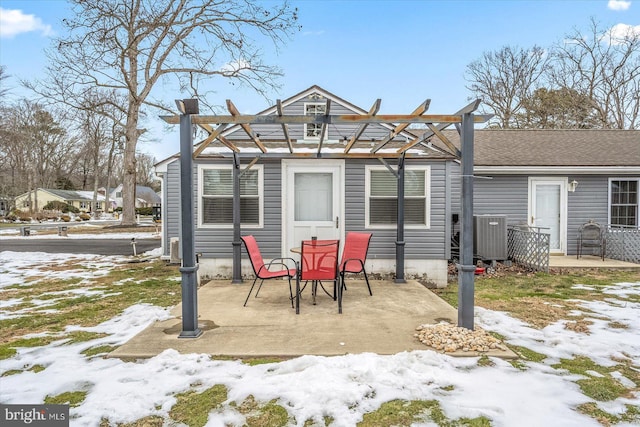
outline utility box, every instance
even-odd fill
[[[170,240],[170,264],[181,264],[180,244],[179,240],[180,239],[176,237],[172,237]]]
[[[505,260],[508,258],[507,231],[507,215],[474,215],[474,251],[475,255],[483,260],[492,260],[490,261]]]

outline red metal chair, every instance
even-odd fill
[[[338,280],[338,262],[339,240],[306,240],[302,241],[300,270],[296,282],[296,313],[299,313],[300,285],[300,281],[312,281],[312,294],[314,305],[318,283],[324,291],[335,300]],[[332,281],[334,286],[333,296],[322,285],[321,281]]]
[[[255,276],[255,278],[243,306],[247,306],[246,305],[255,285],[257,280],[262,279],[254,297],[257,297],[264,280],[270,279],[287,277],[289,282],[290,297],[292,308],[294,307],[291,280],[297,273],[296,268],[288,268],[284,261],[291,260],[295,266],[297,263],[291,258],[276,258],[265,264],[256,240],[254,236],[250,235],[241,237],[246,248]],[[282,268],[275,270],[269,270],[273,266],[278,266]]]
[[[346,236],[345,243],[339,267],[340,284],[337,294],[339,313],[342,313],[342,298],[343,290],[346,290],[345,277],[345,273],[363,273],[371,297],[372,293],[365,268],[365,263],[369,245],[372,235],[372,233],[348,232]]]

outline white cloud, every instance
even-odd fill
[[[613,45],[622,43],[625,39],[626,40],[630,39],[634,37],[640,37],[640,25],[633,26],[631,25],[619,23],[610,28],[608,32],[609,43]]]
[[[609,0],[608,4],[608,8],[615,11],[623,11],[628,9],[631,5],[631,1],[619,0]]]
[[[220,69],[224,75],[228,77],[241,73],[246,70],[250,70],[252,68],[250,62],[243,59],[235,60],[227,63],[223,65]]]
[[[41,32],[45,36],[50,36],[53,32],[51,26],[43,23],[41,19],[33,15],[24,14],[21,10],[13,10],[0,8],[0,38],[12,38],[17,35],[23,33],[35,31]]]

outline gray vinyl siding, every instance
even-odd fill
[[[257,163],[263,165],[264,177],[263,195],[264,199],[264,219],[262,228],[254,227],[241,227],[242,235],[253,234],[260,243],[261,254],[266,258],[272,258],[279,257],[281,252],[281,177],[279,161],[265,161]],[[232,258],[233,228],[200,228],[196,227],[195,236],[196,253],[202,253],[204,258]],[[197,176],[195,176],[194,183],[195,212],[198,212],[199,202],[197,195]],[[231,159],[217,162],[201,162],[197,164],[210,165],[230,165]],[[194,171],[197,175],[197,167],[194,167]],[[243,258],[245,255],[245,250],[243,246]],[[241,169],[247,165],[243,164]]]
[[[576,254],[577,234],[580,226],[591,219],[606,227],[608,220],[608,176],[578,176],[574,178],[580,183],[574,193],[568,192],[568,197],[567,242],[567,254],[571,255]]]
[[[430,210],[430,229],[405,229],[405,259],[445,259],[445,194],[445,163],[407,160],[405,164],[406,168],[411,168],[412,165],[427,165],[431,167]],[[378,228],[365,229],[365,181],[366,177],[365,165],[381,165],[376,160],[353,160],[346,163],[345,213],[346,217],[346,231],[365,231],[373,234],[368,254],[369,258],[395,259],[395,243],[397,236],[397,232],[395,228],[382,229]]]
[[[506,214],[508,224],[522,224],[527,222],[529,193],[529,177],[547,177],[551,175],[486,175],[491,179],[478,178],[474,180],[474,215],[491,214]],[[567,245],[566,249],[568,255],[575,255],[579,227],[590,220],[597,222],[604,226],[608,224],[609,175],[585,175],[573,174],[571,175],[557,175],[558,178],[566,178],[570,181],[574,179],[580,182],[575,192],[569,192],[567,196],[567,232],[566,237]],[[460,212],[460,175],[459,168],[457,164],[451,176],[452,200],[452,213]]]
[[[445,259],[445,229],[446,225],[445,210],[445,163],[406,160],[406,167],[410,169],[412,165],[430,165],[431,175],[430,201],[431,205],[429,229],[405,229],[405,259]],[[366,230],[365,225],[365,164],[380,165],[376,160],[352,160],[345,163],[345,231],[369,231],[373,233],[369,254],[371,258],[395,259],[395,243],[397,235],[395,228]],[[281,165],[279,160],[264,161],[264,228],[254,228],[246,227],[241,230],[243,234],[253,233],[260,243],[262,253],[265,258],[279,257],[281,249],[282,227],[282,198]],[[232,258],[232,228],[219,229],[205,228],[195,228],[195,244],[197,253],[202,253],[204,258]],[[179,162],[173,162],[168,166],[167,181],[167,242],[173,237],[178,237],[180,233],[180,203]],[[230,159],[218,162],[210,161],[194,164],[194,209],[196,213],[199,205],[197,198],[197,164],[214,164],[229,165]]]
[[[527,222],[528,208],[528,176],[494,176],[489,179],[477,178],[474,181],[474,215],[507,215],[507,220],[508,224],[522,224]]]
[[[166,234],[166,244],[163,252],[166,256],[170,255],[170,244],[171,238],[175,238],[179,237],[181,231],[180,226],[180,165],[179,159],[168,164],[164,183],[166,187],[166,197],[163,202],[166,210],[162,219]]]

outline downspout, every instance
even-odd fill
[[[404,216],[405,171],[404,163],[405,161],[405,153],[403,152],[402,156],[398,159],[397,178],[397,236],[395,244],[396,244],[396,274],[395,283],[406,283],[404,276],[405,253],[404,252],[405,247],[404,234]]]

